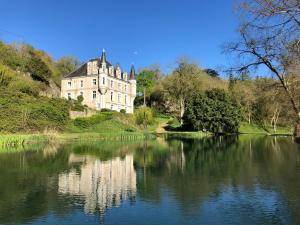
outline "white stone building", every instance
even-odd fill
[[[121,71],[121,67],[117,65],[114,67],[107,61],[105,51],[103,50],[101,58],[92,59],[90,60],[75,71],[65,76],[61,82],[61,97],[68,99],[77,99],[78,95],[83,95],[83,104],[97,110],[108,109],[119,111],[123,109],[128,113],[133,113],[134,109],[134,100],[136,96],[136,89],[135,70],[132,65],[130,73]]]

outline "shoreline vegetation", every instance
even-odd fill
[[[143,128],[133,125],[133,116],[119,113],[106,112],[102,112],[95,116],[87,118],[79,118],[72,120],[65,131],[60,131],[46,130],[45,132],[37,133],[29,133],[17,134],[10,133],[4,134],[0,134],[0,147],[13,148],[18,148],[26,146],[31,146],[38,143],[43,144],[59,142],[64,143],[70,141],[91,141],[95,140],[112,141],[131,141],[144,140],[147,134],[147,139],[166,138],[198,138],[211,137],[214,135],[210,132],[196,131],[184,131],[180,130],[180,124],[177,119],[168,116],[156,117],[153,124],[148,127],[145,135]],[[241,134],[275,136],[275,135],[284,136],[292,136],[292,129],[287,127],[285,128],[279,127],[276,133],[269,128],[264,128],[258,125],[242,122],[239,128],[239,132],[236,134],[223,134],[226,135],[237,135]]]

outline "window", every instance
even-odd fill
[[[111,79],[110,85],[111,83],[111,88],[113,88],[113,81]]]
[[[68,100],[71,100],[71,93],[68,93],[67,96]]]
[[[113,110],[113,105],[111,105],[111,110]]]
[[[80,83],[80,87],[83,88],[83,80],[81,80]]]
[[[97,84],[96,79],[93,79],[93,85],[95,86]]]
[[[68,83],[68,87],[71,87],[72,86],[72,82],[70,80]]]
[[[113,101],[113,92],[111,92],[111,101]]]
[[[125,92],[127,92],[127,85],[125,85]]]
[[[93,99],[96,99],[96,91],[93,91]]]
[[[118,83],[118,90],[121,90],[121,85],[122,84]]]
[[[83,92],[80,92],[80,95],[83,96]]]
[[[105,85],[105,77],[103,77],[103,85]]]
[[[118,101],[120,104],[121,100],[121,94],[118,94]]]
[[[125,95],[125,106],[127,103],[127,95]]]

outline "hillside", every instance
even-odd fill
[[[0,67],[2,71],[9,69],[11,72],[11,76],[20,77],[15,79],[23,80],[23,77],[27,82],[31,78],[34,82],[36,88],[39,87],[37,90],[43,95],[53,96],[58,97],[59,93],[60,81],[63,76],[78,68],[79,64],[79,61],[73,57],[68,56],[62,57],[56,61],[48,54],[41,50],[37,49],[30,45],[22,43],[23,44],[8,44],[0,40]]]
[[[27,44],[6,44],[0,40],[0,86],[1,90],[0,95],[0,133],[15,132],[29,132],[42,131],[46,129],[50,129],[63,130],[69,120],[69,110],[77,101],[71,102],[59,98],[60,92],[60,80],[63,75],[69,72],[77,67],[78,61],[71,57],[64,57],[55,61],[46,53]]]

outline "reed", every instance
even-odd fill
[[[34,134],[8,134],[4,135],[0,135],[0,146],[5,146],[14,147],[28,145],[34,143],[42,142],[46,142],[48,140],[46,135]]]

